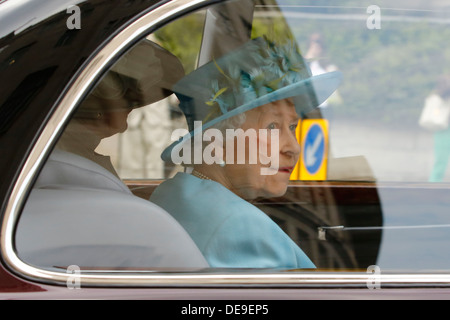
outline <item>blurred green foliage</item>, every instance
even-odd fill
[[[344,82],[340,90],[344,103],[335,110],[346,116],[371,117],[375,120],[390,123],[403,124],[416,124],[423,106],[424,99],[433,89],[437,79],[441,74],[450,72],[450,48],[446,43],[450,36],[450,28],[443,26],[424,22],[412,23],[391,22],[387,21],[382,23],[382,28],[378,30],[369,30],[363,27],[355,27],[356,23],[329,22],[325,25],[317,28],[322,35],[327,48],[327,60],[336,65],[344,74]],[[307,47],[307,39],[302,39],[303,47]]]
[[[180,59],[184,67],[186,74],[194,70],[195,69],[201,45],[205,16],[205,12],[202,11],[197,13],[186,16],[173,22],[158,30],[154,34],[159,44],[168,50]]]

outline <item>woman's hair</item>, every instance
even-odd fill
[[[227,143],[227,139],[226,130],[229,129],[237,129],[241,128],[244,123],[246,119],[246,113],[242,113],[221,121],[216,124],[205,130],[211,129],[215,129],[219,130],[224,138],[223,143]],[[209,142],[202,141],[202,153],[206,147],[211,143]],[[192,160],[190,164],[184,163],[182,163],[182,166],[187,167],[191,167],[193,162],[193,158],[190,160]],[[194,147],[195,139],[191,139],[191,147]],[[225,144],[223,146],[225,149]],[[193,153],[192,157],[194,157]],[[234,134],[233,137],[234,139]]]
[[[227,119],[221,121],[211,127],[220,130],[223,136],[225,137],[226,135],[226,130],[229,129],[237,129],[241,127],[244,123],[246,119],[246,115],[245,113],[241,113]]]

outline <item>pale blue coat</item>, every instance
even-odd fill
[[[178,173],[175,177],[164,182],[153,193],[150,200],[168,211],[187,231],[199,248],[211,267],[222,268],[315,268],[315,266],[302,250],[262,211],[248,202],[242,199],[220,184],[209,180],[203,180],[186,173]]]

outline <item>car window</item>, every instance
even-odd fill
[[[34,186],[17,226],[16,251],[23,261],[44,268],[65,268],[70,265],[99,268],[176,269],[197,268],[311,270],[364,270],[375,265],[384,270],[448,270],[450,255],[445,254],[449,241],[450,173],[447,166],[450,150],[449,112],[450,47],[447,43],[449,11],[439,0],[421,3],[378,1],[377,5],[363,5],[354,1],[288,1],[233,0],[192,12],[149,33],[115,61],[91,87],[65,127]],[[435,118],[430,108],[440,109],[441,115]],[[242,141],[227,149],[229,141]]]

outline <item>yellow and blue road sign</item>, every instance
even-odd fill
[[[327,180],[328,148],[328,121],[325,119],[303,119],[299,124],[296,134],[301,147],[301,154],[297,165],[291,176],[292,180]]]

